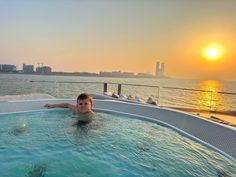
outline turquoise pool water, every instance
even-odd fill
[[[76,126],[72,126],[79,118],[68,110],[51,110],[45,111],[10,114],[4,114],[0,115],[0,176],[7,177],[20,177],[24,176],[31,177],[90,177],[125,176],[129,177],[134,176],[179,176],[183,177],[196,176],[236,176],[236,164],[218,153],[177,133],[170,129],[157,124],[116,114],[97,113],[92,122],[88,125]]]

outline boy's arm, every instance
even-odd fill
[[[51,108],[67,108],[75,110],[73,109],[75,109],[75,105],[74,105],[67,103],[62,103],[58,104],[48,104],[44,105],[44,107]]]

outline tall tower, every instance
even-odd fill
[[[164,76],[165,64],[158,61],[156,63],[156,77],[159,77],[157,78],[162,77]]]
[[[164,76],[165,64],[163,63],[161,63],[161,71],[160,76],[163,77]]]
[[[156,62],[156,77],[160,77],[160,62],[158,62],[160,61]]]

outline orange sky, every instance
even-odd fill
[[[155,1],[147,1],[131,0],[127,2],[123,1],[86,1],[60,0],[40,1],[14,0],[10,2],[1,2],[0,9],[0,35],[1,39],[0,44],[0,63],[5,64],[16,64],[20,70],[23,63],[36,65],[40,62],[52,67],[53,71],[59,71],[80,72],[85,71],[92,72],[121,70],[122,71],[155,73],[155,65],[156,61],[165,62],[166,70],[166,75],[174,77],[236,80],[236,75],[234,69],[236,66],[236,55],[235,51],[236,35],[236,13],[234,7],[236,7],[236,1],[232,0],[208,0],[195,2],[183,0]],[[207,60],[201,56],[202,50],[208,43],[218,43],[223,46],[225,53],[221,59],[214,62]]]

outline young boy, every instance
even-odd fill
[[[76,113],[80,115],[80,120],[79,118],[78,123],[83,123],[92,121],[91,120],[91,116],[95,114],[94,113],[92,110],[93,106],[93,100],[92,96],[86,93],[81,93],[77,98],[77,104],[75,105],[67,103],[55,104],[46,104],[45,107],[50,108],[68,108],[72,110]]]

